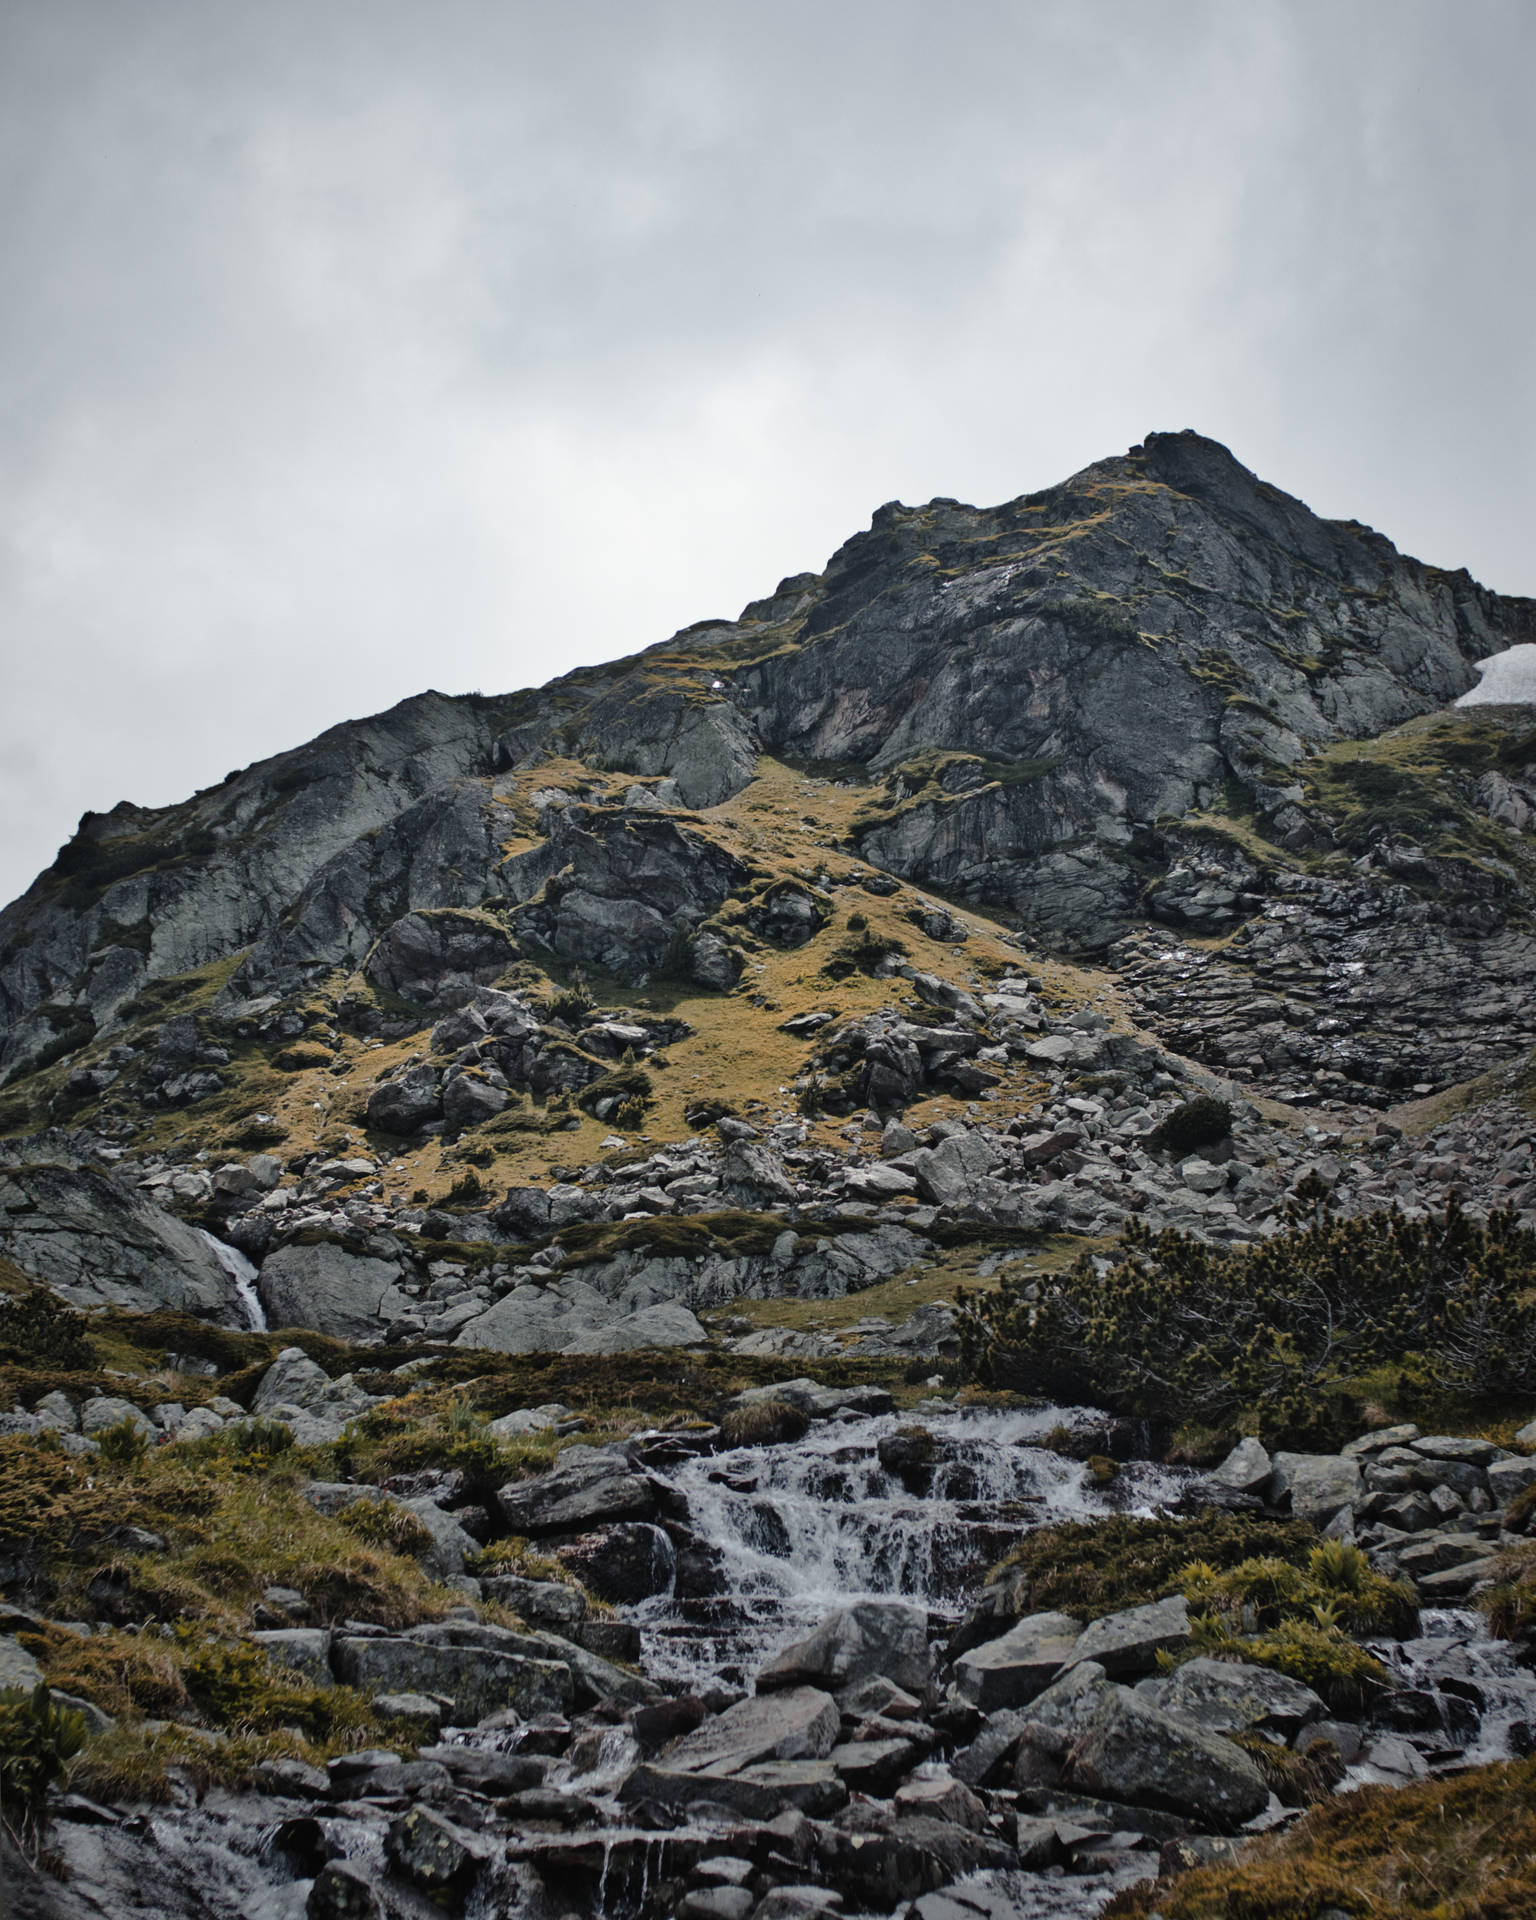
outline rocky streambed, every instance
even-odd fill
[[[365,1620],[306,1627],[302,1595],[273,1590],[258,1640],[272,1660],[365,1690],[400,1733],[394,1746],[343,1755],[324,1770],[287,1759],[262,1763],[256,1792],[232,1793],[173,1778],[171,1805],[109,1808],[69,1795],[57,1803],[51,1839],[64,1880],[34,1879],[18,1895],[20,1916],[160,1915],[322,1920],[460,1913],[481,1920],[678,1915],[690,1920],[779,1920],[823,1913],[942,1920],[1091,1915],[1136,1879],[1212,1857],[1296,1815],[1291,1800],[1374,1782],[1394,1785],[1530,1751],[1536,1739],[1536,1678],[1468,1605],[1503,1543],[1509,1503],[1536,1477],[1536,1460],[1480,1442],[1393,1428],[1335,1455],[1266,1454],[1251,1442],[1205,1477],[1140,1459],[1135,1429],[1080,1410],[970,1410],[938,1399],[899,1419],[878,1390],[789,1381],[740,1396],[728,1428],[646,1433],[615,1447],[569,1446],[552,1471],[501,1490],[502,1520],[611,1596],[606,1609],[561,1580],[450,1574],[464,1601],[443,1619],[399,1632]],[[1347,1705],[1320,1674],[1310,1686],[1240,1631],[1217,1644],[1209,1620],[1181,1593],[1109,1611],[1034,1608],[1018,1567],[983,1587],[986,1570],[1038,1527],[1076,1520],[1111,1530],[1128,1516],[1225,1514],[1310,1517],[1330,1540],[1340,1605],[1351,1582],[1407,1575],[1391,1631],[1358,1635],[1376,1677]],[[460,1523],[426,1492],[410,1501],[450,1566]],[[554,1407],[507,1417],[509,1430],[560,1421]],[[488,1599],[517,1610],[521,1632],[482,1617]],[[373,1496],[337,1483],[310,1490],[318,1503]]]

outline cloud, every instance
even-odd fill
[[[1345,4],[968,4],[943,15],[909,3],[537,7],[494,0],[271,0],[257,9],[228,0],[56,0],[0,19],[0,236],[8,266],[0,307],[0,634],[7,705],[0,732],[1,896],[22,888],[89,806],[169,801],[245,762],[430,685],[500,691],[649,643],[821,561],[886,498],[1009,498],[1162,428],[1197,425],[1321,510],[1364,517],[1427,558],[1530,589],[1531,263],[1517,198],[1534,142],[1520,88],[1536,28],[1519,5]]]

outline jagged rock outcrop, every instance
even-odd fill
[[[121,1306],[142,1310],[167,1308],[242,1328],[250,1323],[233,1278],[204,1236],[134,1191],[127,1190],[101,1169],[72,1162],[58,1151],[50,1160],[0,1160],[0,1253],[80,1307]]]
[[[1067,947],[1101,947],[1134,917],[1147,882],[1173,863],[1157,824],[1216,801],[1233,781],[1261,814],[1280,816],[1301,797],[1297,769],[1307,748],[1371,735],[1467,691],[1478,660],[1536,633],[1536,610],[1400,555],[1385,538],[1355,523],[1326,522],[1250,473],[1214,441],[1164,433],[1049,490],[985,511],[945,500],[885,508],[816,575],[799,575],[733,622],[706,622],[639,656],[504,699],[428,694],[233,776],[178,807],[88,816],[52,868],[0,917],[0,1065],[13,1070],[99,1033],[143,985],[252,948],[233,991],[253,995],[337,963],[360,964],[390,928],[423,911],[474,910],[487,897],[517,907],[518,933],[558,955],[638,974],[689,948],[694,977],[725,991],[742,972],[729,940],[701,924],[741,877],[727,851],[665,810],[715,807],[749,781],[758,752],[864,768],[879,785],[854,827],[861,853],[879,868],[1016,911],[1041,939]],[[524,821],[508,778],[556,754],[586,761],[601,810],[550,804],[539,815],[540,844],[507,854]],[[792,944],[817,911],[788,895],[761,904],[761,938]],[[616,789],[603,773],[628,773],[647,783]],[[1509,817],[1515,788],[1487,800]]]

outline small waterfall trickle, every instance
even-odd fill
[[[257,1268],[244,1254],[200,1227],[198,1232],[208,1245],[219,1264],[232,1281],[253,1331],[267,1331],[267,1319],[256,1288]]]
[[[1479,1764],[1522,1756],[1536,1750],[1536,1674],[1520,1665],[1515,1646],[1491,1636],[1486,1616],[1467,1608],[1423,1609],[1418,1638],[1400,1643],[1371,1643],[1371,1651],[1386,1664],[1411,1705],[1419,1706],[1444,1739],[1446,1758],[1460,1764]],[[1362,1781],[1379,1777],[1368,1767],[1353,1770]]]
[[[910,1486],[882,1463],[879,1443],[904,1423],[897,1415],[822,1423],[794,1443],[742,1448],[685,1461],[666,1474],[687,1505],[690,1529],[717,1555],[721,1596],[703,1601],[673,1593],[629,1609],[645,1630],[647,1668],[676,1681],[751,1674],[769,1651],[852,1599],[904,1597],[942,1616],[957,1617],[989,1568],[1025,1530],[1054,1521],[1087,1518],[1113,1511],[1146,1511],[1174,1500],[1186,1476],[1144,1462],[1124,1466],[1110,1488],[1099,1488],[1086,1468],[1038,1445],[1048,1432],[1086,1416],[1053,1407],[1031,1411],[946,1410],[918,1416],[931,1442],[931,1466]]]

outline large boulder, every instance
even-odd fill
[[[780,1650],[756,1678],[759,1694],[804,1685],[837,1691],[878,1675],[913,1693],[921,1693],[930,1680],[931,1666],[925,1610],[899,1601],[865,1601],[840,1609],[823,1621],[809,1636]]]
[[[825,1691],[810,1687],[798,1687],[742,1700],[666,1747],[661,1757],[669,1771],[701,1773],[731,1773],[762,1762],[826,1758],[837,1744],[841,1718],[837,1704]]]
[[[259,1416],[280,1405],[294,1406],[323,1417],[346,1419],[366,1410],[374,1401],[356,1385],[350,1374],[333,1379],[298,1346],[282,1349],[260,1380],[251,1401],[251,1412]]]
[[[427,1639],[419,1632],[397,1636],[336,1635],[331,1653],[337,1678],[364,1691],[413,1692],[442,1695],[452,1701],[455,1721],[469,1725],[492,1713],[511,1708],[526,1718],[541,1713],[567,1713],[573,1705],[574,1691],[570,1665],[548,1658],[545,1644],[499,1629],[484,1627],[458,1641]]]
[[[1269,1730],[1289,1736],[1327,1713],[1324,1701],[1310,1688],[1285,1674],[1251,1664],[1198,1657],[1182,1664],[1168,1677],[1143,1681],[1135,1691],[1157,1706],[1212,1733]]]
[[[504,928],[488,914],[459,908],[412,912],[393,922],[379,937],[364,963],[364,973],[372,984],[422,1006],[456,1006],[471,995],[476,985],[491,982],[517,959],[517,949]]]
[[[88,1167],[41,1160],[0,1166],[0,1254],[80,1308],[110,1306],[144,1310],[169,1309],[239,1328],[250,1324],[237,1286],[204,1235],[104,1173]]]
[[[632,1602],[668,1591],[676,1570],[676,1551],[666,1531],[647,1522],[628,1522],[553,1545],[554,1557],[600,1599],[611,1603]]]
[[[1186,1602],[1181,1596],[1175,1596],[1099,1618],[1084,1629],[1072,1653],[1073,1662],[1092,1661],[1112,1677],[1149,1672],[1156,1666],[1159,1652],[1178,1652],[1191,1643],[1191,1631]]]
[[[622,1454],[580,1445],[567,1448],[553,1472],[501,1487],[496,1498],[507,1525],[515,1533],[531,1536],[588,1531],[603,1524],[649,1520],[655,1513],[657,1499],[649,1478],[633,1470]]]
[[[1125,1688],[1106,1687],[1068,1756],[1066,1782],[1077,1791],[1184,1815],[1218,1831],[1231,1831],[1265,1809],[1269,1791],[1254,1761],[1229,1741],[1205,1733]]]
[[[1354,1506],[1364,1495],[1364,1481],[1357,1460],[1340,1456],[1277,1452],[1273,1458],[1273,1469],[1268,1485],[1268,1497],[1273,1504],[1287,1506],[1295,1517],[1317,1523],[1325,1522],[1343,1508]]]
[[[725,1809],[743,1819],[768,1823],[794,1810],[813,1818],[827,1818],[848,1803],[849,1789],[830,1760],[769,1761],[731,1771],[687,1771],[653,1763],[641,1764],[627,1777],[620,1792],[620,1799],[677,1808],[696,1806]]]
[[[261,1268],[256,1289],[272,1327],[307,1327],[346,1341],[367,1342],[381,1340],[389,1323],[411,1309],[414,1301],[400,1289],[401,1269],[395,1261],[355,1252],[335,1242],[290,1243],[270,1253]]]
[[[1240,1495],[1258,1495],[1264,1491],[1272,1475],[1273,1465],[1270,1455],[1258,1440],[1248,1437],[1238,1442],[1219,1465],[1205,1477],[1206,1483],[1215,1488]]]
[[[443,1117],[442,1082],[438,1070],[424,1062],[408,1068],[398,1075],[377,1085],[369,1096],[365,1110],[366,1125],[371,1129],[400,1136],[411,1136]]]
[[[964,1653],[954,1664],[955,1692],[986,1713],[1023,1706],[1045,1691],[1062,1668],[1073,1660],[1083,1632],[1081,1621],[1059,1612],[1045,1612],[1024,1617],[1006,1633]]]

